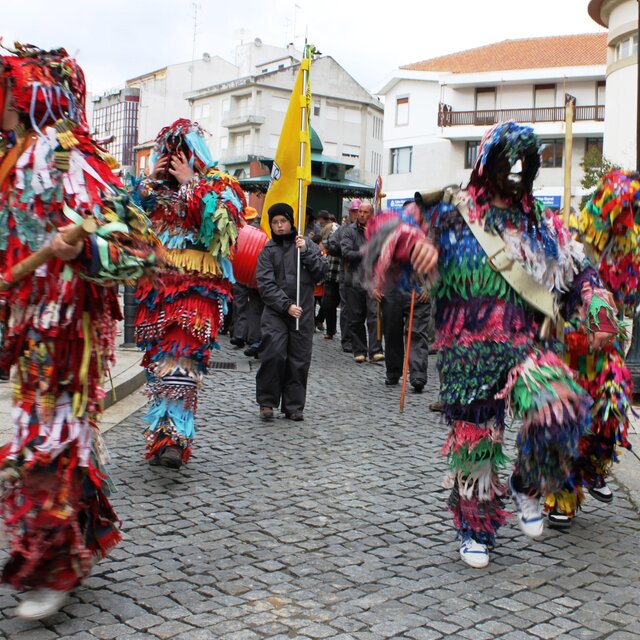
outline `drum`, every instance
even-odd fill
[[[237,241],[236,250],[232,260],[234,276],[237,282],[245,286],[252,288],[257,288],[256,277],[256,272],[258,256],[269,238],[265,232],[261,229],[253,226],[245,225],[240,229]]]

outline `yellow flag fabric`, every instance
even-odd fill
[[[301,62],[281,132],[271,174],[271,181],[264,202],[261,220],[261,228],[271,237],[271,232],[267,212],[274,203],[283,202],[292,206],[299,233],[303,233],[304,229],[299,226],[304,225],[306,206],[307,188],[311,181],[310,127],[309,122],[311,99],[310,81],[307,82],[307,90],[305,95],[303,81],[303,73],[310,70],[310,58],[304,58]],[[299,179],[303,180],[301,212],[302,220],[298,220],[299,208]],[[307,120],[305,130],[302,131],[302,107],[307,109]],[[300,153],[301,143],[304,143],[304,161],[300,167]]]

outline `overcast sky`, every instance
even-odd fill
[[[587,14],[588,0],[238,0],[199,0],[194,44],[194,2],[185,0],[0,0],[0,34],[7,46],[17,40],[47,48],[63,46],[76,57],[85,70],[89,90],[95,93],[123,84],[125,80],[172,63],[185,62],[206,52],[234,61],[233,50],[238,43],[259,37],[264,43],[283,46],[294,40],[298,47],[304,42],[304,35],[325,54],[332,56],[368,90],[376,91],[394,67],[507,39],[567,34],[592,33],[604,31]]]

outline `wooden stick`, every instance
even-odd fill
[[[0,278],[0,291],[5,291],[21,280],[35,271],[42,265],[49,261],[54,255],[51,245],[47,245],[36,252],[20,261],[11,268],[8,279]],[[94,218],[87,218],[72,228],[63,233],[64,242],[70,245],[74,245],[80,240],[82,240],[96,231],[97,224]]]
[[[411,296],[409,319],[406,345],[405,346],[405,355],[403,371],[403,377],[400,400],[400,412],[404,412],[404,407],[408,374],[412,333],[413,320],[414,316],[415,298],[415,290],[413,290]]]

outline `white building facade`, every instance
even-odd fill
[[[499,121],[512,120],[533,126],[542,143],[542,166],[535,184],[535,193],[551,208],[563,207],[564,174],[565,96],[572,96],[576,101],[573,131],[572,177],[571,182],[572,204],[576,206],[584,190],[579,186],[583,175],[580,165],[587,150],[593,147],[602,148],[604,128],[606,34],[587,34],[583,36],[568,36],[574,40],[566,43],[565,37],[528,39],[524,41],[508,41],[398,69],[379,91],[385,102],[384,137],[384,168],[383,189],[387,195],[386,207],[397,208],[417,190],[436,189],[448,184],[467,184],[481,137],[489,126]],[[542,61],[543,66],[525,66],[527,59]],[[576,51],[576,42],[586,48],[583,57]],[[567,48],[574,52],[569,58],[561,53]]]
[[[295,64],[274,69],[260,69],[258,73],[208,87],[188,94],[192,117],[212,134],[209,144],[213,154],[225,168],[240,178],[251,176],[251,162],[274,157],[299,65]],[[351,77],[333,58],[326,56],[312,61],[310,76],[312,99],[311,125],[324,145],[324,155],[355,165],[348,175],[350,179],[372,185],[382,170],[383,131],[383,105]]]
[[[604,126],[604,154],[607,159],[627,170],[638,170],[637,141],[638,43],[638,0],[591,0],[588,7],[589,15],[599,24],[608,28],[607,41],[606,92],[607,108]]]

